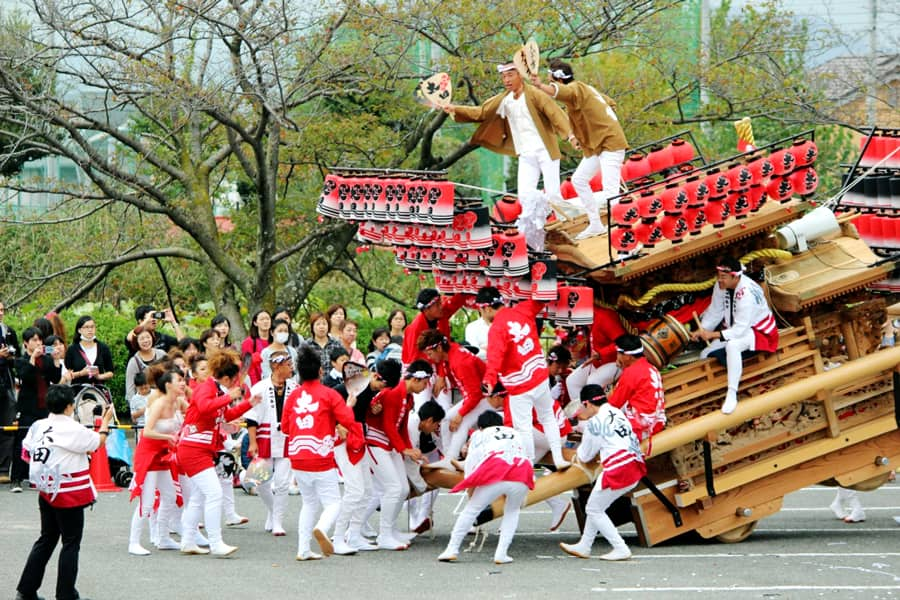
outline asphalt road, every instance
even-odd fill
[[[444,494],[438,499],[435,537],[419,536],[407,552],[376,552],[303,563],[294,562],[299,497],[291,498],[288,537],[274,538],[262,531],[264,511],[261,501],[236,489],[238,511],[252,519],[245,527],[225,530],[225,541],[241,546],[234,558],[225,560],[155,551],[150,557],[132,557],[126,552],[131,506],[126,493],[104,493],[88,516],[80,563],[79,590],[85,598],[106,599],[342,598],[434,598],[576,598],[600,596],[614,598],[895,598],[900,597],[900,527],[892,517],[900,514],[900,483],[861,495],[867,511],[866,522],[849,525],[835,519],[828,507],[835,493],[830,488],[810,487],[786,497],[783,511],[760,522],[752,536],[740,544],[729,545],[684,538],[651,548],[639,547],[632,527],[621,528],[635,555],[630,561],[617,563],[572,558],[558,550],[558,541],[575,541],[578,536],[574,514],[569,514],[560,533],[548,533],[549,509],[543,504],[526,509],[510,551],[516,562],[500,567],[492,563],[496,526],[482,551],[463,554],[455,565],[435,561],[446,543],[459,497]],[[39,533],[36,492],[13,494],[0,487],[0,523],[4,526],[0,546],[0,575],[6,584],[0,597],[11,598],[27,553]],[[55,555],[40,593],[52,599],[55,579]],[[599,537],[594,546],[595,556],[606,551],[606,543]]]

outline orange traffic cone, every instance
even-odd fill
[[[90,477],[95,487],[98,492],[117,492],[121,490],[113,482],[110,475],[108,454],[104,443],[92,454],[90,464]],[[100,428],[101,418],[95,418],[95,431]]]

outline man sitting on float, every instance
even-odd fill
[[[732,257],[723,257],[717,264],[717,284],[714,288],[710,305],[701,316],[700,328],[691,335],[693,340],[704,340],[711,343],[701,352],[701,358],[714,357],[727,367],[727,394],[721,409],[724,414],[731,414],[737,406],[737,393],[742,372],[742,361],[759,351],[775,352],[778,345],[778,331],[776,322],[760,286],[743,273],[744,269],[740,262]]]

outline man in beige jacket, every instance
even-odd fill
[[[529,246],[535,250],[544,250],[544,226],[549,209],[549,199],[561,199],[559,170],[560,154],[557,136],[564,137],[573,143],[576,139],[564,113],[552,99],[525,83],[513,63],[497,66],[505,88],[504,92],[489,99],[480,106],[448,105],[444,110],[458,122],[477,122],[481,123],[471,139],[472,143],[502,154],[518,156],[517,191],[523,209],[516,224],[525,235]],[[540,192],[536,186],[543,175],[544,192]]]
[[[600,197],[602,203],[619,193],[621,169],[628,144],[622,128],[614,111],[616,105],[614,101],[591,86],[576,80],[570,64],[554,58],[550,63],[551,83],[542,85],[537,74],[531,76],[533,84],[565,105],[570,123],[584,156],[572,177],[572,183],[588,214],[589,226],[575,237],[580,240],[605,233],[606,229],[599,217],[598,204],[589,185],[590,179],[600,172],[602,179],[602,190]]]

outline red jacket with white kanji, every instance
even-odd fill
[[[623,370],[621,377],[609,397],[609,405],[621,409],[629,421],[638,439],[644,439],[661,430],[666,425],[664,392],[661,375],[657,369],[643,356]]]
[[[372,401],[372,405],[380,405],[383,409],[377,414],[373,414],[370,409],[366,416],[366,443],[370,446],[381,448],[387,451],[394,450],[401,453],[412,446],[408,430],[408,418],[413,405],[412,396],[407,392],[405,380],[401,380],[397,386],[382,390]]]
[[[484,397],[481,389],[481,385],[486,369],[485,363],[475,355],[456,343],[450,342],[445,369],[452,387],[460,390],[462,397],[462,405],[459,411],[460,416],[464,416],[476,408]]]
[[[462,294],[458,294],[448,297],[442,297],[440,301],[442,305],[442,316],[431,326],[421,311],[407,327],[404,332],[401,360],[404,365],[409,365],[416,359],[428,360],[424,353],[418,350],[418,338],[423,332],[431,328],[436,329],[449,338],[451,334],[450,319],[466,302],[467,296]]]
[[[533,300],[526,300],[513,306],[500,309],[496,314],[489,331],[487,365],[484,381],[491,389],[500,380],[511,395],[523,394],[533,389],[548,379],[548,372],[541,346],[535,317],[544,309],[544,304]]]
[[[202,471],[213,466],[213,460],[216,454],[223,446],[224,424],[241,416],[251,408],[249,401],[245,400],[232,407],[227,406],[233,401],[228,393],[223,393],[215,380],[211,376],[195,389],[185,416],[176,452],[180,468],[189,476],[193,476]]]
[[[293,469],[310,472],[319,472],[329,470],[336,467],[333,451],[336,437],[336,425],[339,423],[361,439],[362,427],[360,423],[356,422],[352,411],[338,392],[321,384],[318,380],[305,382],[291,392],[285,402],[282,414],[281,428],[287,439],[287,453]]]

